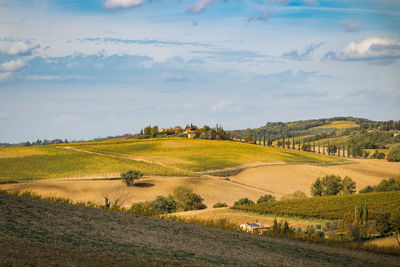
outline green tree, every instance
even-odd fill
[[[242,198],[240,199],[234,203],[234,206],[244,205],[253,204],[255,203],[253,201],[248,199],[249,198]]]
[[[400,211],[398,208],[398,210],[392,213],[390,219],[390,221],[391,227],[394,233],[399,246],[400,246]]]
[[[269,194],[268,194],[261,196],[257,201],[257,203],[264,203],[269,202],[276,201],[276,198],[273,196]]]
[[[400,162],[400,144],[395,144],[389,148],[389,151],[387,155],[387,160],[391,162]]]
[[[214,208],[228,207],[229,206],[225,203],[217,202],[219,203],[214,204],[213,207]]]
[[[167,197],[161,196],[157,196],[155,200],[151,202],[151,204],[153,208],[156,212],[158,214],[167,213],[171,213],[176,211],[176,203],[172,197],[171,196]]]
[[[317,178],[313,184],[312,183],[311,191],[311,195],[314,196],[322,196],[323,192],[323,188],[321,180],[321,178]]]
[[[327,151],[329,156],[330,155],[332,154],[335,155],[337,151],[337,146],[334,144],[328,144]]]
[[[203,202],[203,198],[202,198],[197,194],[192,191],[194,190],[182,186],[177,188],[173,191],[172,198],[175,201],[177,210],[180,211],[197,210],[206,208],[206,206]]]
[[[132,186],[134,183],[134,181],[138,180],[144,176],[144,174],[139,171],[134,170],[130,170],[124,173],[121,173],[121,178],[124,183],[126,183],[127,186]]]
[[[337,195],[343,189],[343,185],[342,185],[340,176],[330,175],[325,175],[327,176],[323,177],[321,181],[323,186],[323,195]]]
[[[382,235],[386,235],[387,233],[391,232],[391,223],[390,225],[391,214],[387,212],[379,212],[376,216],[376,228],[379,234]]]
[[[342,193],[345,194],[354,194],[356,191],[356,183],[349,177],[347,176],[343,178],[342,183]]]

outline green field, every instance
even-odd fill
[[[140,170],[147,175],[173,175],[180,176],[192,174],[155,164],[126,159],[122,159],[92,154],[59,148],[52,146],[36,146],[34,147],[10,148],[0,149],[0,180],[29,180],[49,178],[100,176],[99,177],[109,176],[114,177],[120,173],[132,169]]]
[[[297,216],[331,219],[342,219],[346,214],[353,213],[356,206],[363,204],[368,206],[370,218],[374,218],[377,213],[381,211],[390,212],[396,210],[400,207],[400,192],[380,192],[378,193],[371,193],[351,195],[316,197],[304,199],[298,199],[249,205],[245,205],[236,207],[235,208],[240,210],[254,212],[271,214]]]
[[[136,140],[120,142],[112,142],[75,144],[74,147],[82,150],[94,152],[128,157],[133,158],[139,158],[192,171],[203,171],[235,167],[256,162],[261,162],[265,163],[278,161],[302,163],[327,163],[340,160],[325,156],[280,149],[236,142],[179,138],[161,138],[157,139]]]
[[[332,121],[330,124],[316,127],[310,128],[310,130],[315,129],[344,129],[358,127],[360,126],[358,125],[352,121]]]

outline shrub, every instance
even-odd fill
[[[253,201],[248,199],[249,198],[242,198],[240,199],[234,203],[234,206],[246,205],[250,204],[254,204],[254,202]]]
[[[391,214],[387,212],[379,212],[376,217],[376,230],[380,233],[378,234],[384,235],[390,232],[391,231],[391,227],[390,220]]]
[[[374,188],[371,186],[369,185],[360,190],[359,191],[360,194],[365,193],[367,193],[374,192]]]
[[[396,144],[392,146],[391,146],[387,155],[387,160],[393,162],[400,162],[400,144]]]
[[[385,153],[384,152],[380,152],[377,150],[375,150],[373,154],[372,153],[371,158],[382,159],[386,158],[385,157]]]
[[[359,241],[361,238],[360,230],[360,226],[356,223],[350,223],[345,226],[346,233],[349,238],[354,241]]]
[[[152,207],[158,214],[167,213],[171,213],[176,211],[176,203],[172,197],[170,196],[166,197],[162,196],[157,196],[157,198],[153,201],[151,203]]]
[[[173,193],[172,197],[176,203],[176,206],[177,210],[182,211],[194,210],[205,209],[206,205],[202,202],[204,200],[198,194],[194,193],[191,189],[182,186],[177,188],[176,188]]]
[[[225,203],[217,202],[219,203],[214,204],[213,207],[214,208],[228,207],[229,206]]]
[[[121,177],[123,182],[125,182],[127,186],[132,186],[135,180],[137,180],[143,177],[143,173],[142,173],[139,171],[134,170],[130,170],[124,173],[121,173]]]
[[[273,196],[269,194],[267,194],[265,195],[260,197],[257,201],[257,203],[265,203],[271,201],[276,201],[276,198]]]

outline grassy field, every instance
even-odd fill
[[[338,161],[338,159],[329,157],[274,148],[228,141],[220,141],[180,138],[161,138],[159,139],[135,140],[123,142],[114,142],[75,144],[74,147],[80,149],[93,152],[129,157],[130,158],[139,158],[192,171],[203,171],[233,167],[260,162],[279,162],[318,163],[326,163]]]
[[[37,146],[33,147],[9,148],[0,148],[0,180],[30,180],[51,178],[74,177],[118,177],[120,173],[132,169],[136,169],[141,171],[148,175],[167,175],[186,176],[191,174],[186,172],[154,164],[126,159],[115,158],[64,149],[53,146]]]
[[[358,127],[360,126],[351,121],[332,121],[330,124],[316,127],[311,128],[311,130],[314,129],[344,129]]]
[[[380,211],[390,212],[399,208],[400,204],[400,192],[382,192],[378,193],[373,193],[350,195],[316,197],[299,200],[300,199],[249,205],[238,206],[237,209],[246,211],[264,213],[270,213],[280,215],[301,216],[330,219],[341,219],[348,214],[353,214],[355,207],[362,204],[368,206],[369,213],[369,217],[372,218]]]
[[[164,220],[105,210],[35,199],[0,194],[0,265],[12,266],[35,265],[56,265],[79,266],[85,265],[104,266],[130,266],[135,265],[172,266],[210,266],[214,265],[239,266],[398,266],[399,257],[357,250],[331,247],[324,245],[279,238],[261,236]]]

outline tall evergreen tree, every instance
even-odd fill
[[[285,139],[283,135],[283,140],[282,145],[283,143],[283,148],[285,148]]]
[[[320,154],[320,143],[318,143],[318,154]]]
[[[292,149],[295,150],[295,140],[293,136],[292,141]]]
[[[325,142],[323,145],[323,155],[325,155]]]
[[[338,152],[338,157],[340,157],[340,143],[338,146],[338,151],[337,154]]]
[[[316,152],[316,148],[315,141],[313,143],[313,152],[315,153]]]

